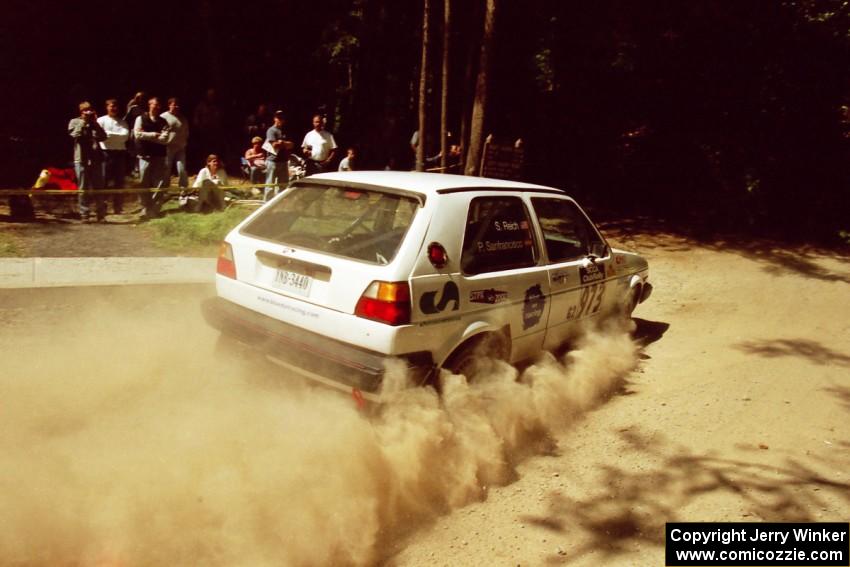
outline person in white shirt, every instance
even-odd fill
[[[352,171],[355,169],[356,153],[354,148],[348,148],[346,157],[341,160],[339,166],[338,171]]]
[[[198,205],[200,212],[209,212],[212,210],[223,210],[224,206],[224,197],[222,187],[228,185],[228,179],[224,168],[220,160],[216,154],[210,154],[206,161],[207,166],[201,169],[196,178],[193,187],[199,188]]]
[[[170,186],[170,176],[173,168],[176,164],[179,188],[188,188],[188,173],[186,167],[186,151],[189,135],[189,123],[187,118],[181,113],[178,99],[173,97],[168,99],[168,111],[161,114],[168,124],[172,135],[167,147],[166,159],[167,177]]]
[[[315,128],[306,134],[302,143],[302,150],[304,155],[307,160],[307,170],[306,175],[310,175],[329,171],[329,167],[334,157],[337,146],[332,134],[324,130],[324,122],[320,113],[313,116],[312,123]]]
[[[126,173],[129,165],[129,154],[127,148],[127,144],[130,134],[128,123],[118,115],[118,101],[114,99],[108,99],[105,104],[107,114],[96,119],[98,123],[106,133],[107,139],[98,143],[104,152],[103,171],[104,189],[124,189]],[[123,214],[124,194],[115,193],[112,200],[114,214]]]

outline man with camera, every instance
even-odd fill
[[[81,219],[85,222],[91,222],[91,191],[94,191],[97,222],[105,222],[106,210],[106,203],[103,196],[97,190],[103,189],[103,174],[102,170],[103,154],[98,142],[106,140],[107,134],[97,121],[97,115],[92,106],[87,100],[79,104],[80,117],[71,119],[68,126],[69,133],[74,141],[74,165],[79,191],[79,210]]]

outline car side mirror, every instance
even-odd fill
[[[588,252],[588,257],[599,258],[605,258],[608,254],[608,248],[607,244],[601,241],[595,241],[590,244]]]

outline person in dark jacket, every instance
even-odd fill
[[[141,115],[137,118],[134,127],[134,133],[138,147],[140,182],[142,188],[157,190],[168,187],[167,178],[168,173],[166,164],[167,144],[171,141],[170,128],[167,122],[160,114],[161,106],[158,98],[152,97],[148,102],[148,112]],[[164,191],[141,193],[142,204],[144,209],[142,215],[143,220],[158,217],[160,207],[164,199]]]
[[[102,171],[103,154],[98,142],[106,140],[107,134],[97,121],[97,115],[89,101],[79,103],[80,116],[70,120],[68,127],[69,134],[74,142],[74,164],[79,191],[79,210],[81,218],[84,222],[89,222],[91,213],[90,209],[92,193],[94,191],[97,221],[104,222],[106,214],[106,203],[102,195],[97,192],[104,187]]]

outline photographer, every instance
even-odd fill
[[[74,141],[74,164],[79,191],[79,210],[81,218],[84,222],[90,222],[91,190],[95,190],[96,214],[98,223],[105,221],[106,211],[106,204],[103,196],[96,191],[104,188],[102,170],[103,154],[98,142],[106,140],[107,134],[97,121],[97,115],[89,102],[85,101],[79,104],[80,117],[70,120],[68,127],[69,134]]]

